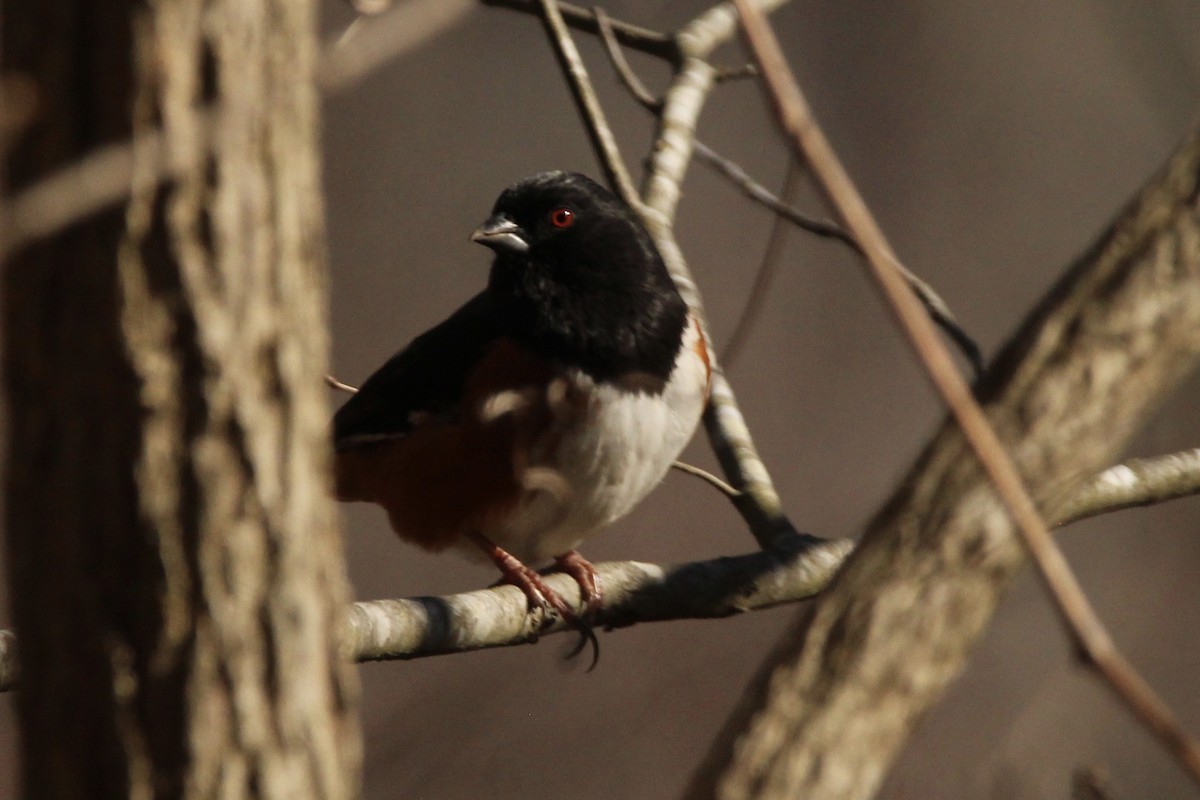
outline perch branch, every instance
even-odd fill
[[[853,541],[798,535],[780,538],[774,548],[749,554],[667,567],[639,562],[609,562],[596,565],[604,583],[608,605],[599,623],[610,628],[626,627],[645,622],[718,617],[809,599],[824,589],[854,549]],[[508,585],[458,595],[361,602],[351,605],[344,647],[345,657],[355,661],[402,660],[533,642],[525,596]],[[1066,505],[1058,524],[1134,506],[1144,506],[1200,493],[1200,453],[1188,451],[1147,459],[1131,460],[1106,470],[1079,489]],[[16,683],[15,636],[9,631],[0,631],[0,691],[12,690]],[[546,581],[578,609],[578,584],[561,574],[550,574]],[[541,634],[575,630],[555,619]],[[1120,492],[1111,493],[1114,473],[1122,475]],[[675,467],[691,472],[682,462]]]
[[[595,565],[605,592],[605,605],[595,623],[611,630],[643,622],[722,617],[810,597],[826,584],[853,545],[847,540],[825,540],[798,535],[767,551],[670,567],[636,562],[612,562]],[[358,660],[405,659],[533,642],[539,634],[571,630],[555,615],[540,631],[535,627],[544,621],[529,614],[527,598],[515,587],[501,586],[460,595],[357,603],[352,607],[345,642],[347,656]],[[582,614],[577,582],[562,573],[551,573],[545,581]]]

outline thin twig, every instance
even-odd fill
[[[617,20],[609,20],[615,34],[623,46],[675,63],[679,57],[678,48],[674,37],[655,31]],[[599,34],[599,24],[593,12],[579,6],[564,2],[557,4],[565,23],[573,28],[592,34]],[[539,0],[481,0],[484,5],[498,7],[535,14],[540,12]]]
[[[677,470],[701,479],[724,494],[735,503],[744,497],[743,493],[711,473],[703,469],[681,461],[675,461],[671,466]]]
[[[694,143],[696,157],[708,164],[740,188],[747,197],[771,210],[778,216],[787,219],[801,229],[819,236],[839,241],[861,255],[862,250],[852,236],[836,223],[825,219],[818,219],[805,214],[776,196],[749,175],[741,166],[717,153],[697,139]],[[896,261],[895,265],[934,321],[958,347],[970,365],[975,376],[979,377],[985,368],[981,350],[957,320],[943,299],[928,283]]]
[[[836,223],[809,217],[774,195],[757,182],[738,164],[721,156],[692,135],[693,153],[740,187],[747,196],[774,211],[778,217],[786,218],[802,229],[819,236],[836,239],[859,252],[858,244]],[[906,277],[935,321],[960,348],[970,364],[976,377],[982,374],[984,367],[981,351],[973,340],[958,323],[946,304],[930,285],[900,265]],[[611,65],[628,92],[646,109],[657,114],[663,110],[664,100],[653,95],[641,80],[626,59],[606,13],[598,6],[593,9],[600,35]],[[763,266],[773,263],[773,259],[764,258],[755,283],[755,292],[764,292],[769,283],[769,273]],[[736,353],[741,341],[740,330],[746,321],[753,318],[744,312],[727,347],[729,353]],[[773,228],[767,250],[768,255],[778,249],[770,243],[782,241],[782,230],[777,223]],[[752,64],[738,71],[740,76],[757,75],[757,70]],[[720,78],[720,72],[713,72],[714,82]],[[751,302],[757,298],[752,291]],[[751,308],[756,304],[752,302],[747,305]]]
[[[752,177],[737,163],[717,153],[699,140],[694,141],[695,157],[713,168],[739,188],[750,199],[769,209],[777,215],[788,220],[801,229],[823,238],[830,238],[841,242],[856,252],[861,252],[857,243],[844,228],[831,220],[817,218],[803,213],[786,201],[777,196]]]
[[[610,187],[631,207],[638,208],[640,200],[619,149],[574,41],[555,0],[541,0],[542,18],[555,53],[566,76],[576,105]]]
[[[767,298],[783,249],[788,229],[783,215],[777,213],[773,218],[770,233],[750,292],[721,355],[721,360],[726,369],[732,366],[742,350]],[[799,181],[802,171],[797,161],[793,158],[789,162],[780,198],[781,204],[790,205],[799,187]],[[700,145],[697,141],[697,153]]]
[[[695,119],[712,85],[713,68],[703,59],[736,31],[736,19],[728,7],[720,6],[701,15],[675,36],[682,58],[664,101],[642,198],[621,195],[640,212],[680,292],[699,321],[705,340],[711,343],[700,296],[671,227],[694,136]],[[734,485],[745,494],[736,506],[761,546],[768,547],[776,536],[794,530],[782,511],[780,500],[755,448],[730,386],[715,363],[712,389],[704,420],[715,454]],[[553,23],[558,9],[553,0],[541,0],[552,40],[567,71],[578,110],[586,123],[597,156],[610,176],[624,168],[615,146],[606,146],[603,140],[608,128],[598,102],[588,102],[595,96],[585,71],[565,56],[573,44],[563,25]],[[766,7],[776,5],[783,0],[761,0]]]
[[[357,387],[341,382],[332,375],[326,374],[324,377],[324,382],[331,388],[340,391],[346,392],[351,394],[355,394],[359,391]]]
[[[892,250],[816,122],[764,17],[749,0],[734,0],[742,19],[746,40],[762,73],[781,126],[791,139],[797,155],[805,159],[833,207],[862,248],[872,272],[904,332],[1009,511],[1063,619],[1084,654],[1136,716],[1168,748],[1195,781],[1200,784],[1200,743],[1184,731],[1171,711],[1120,652],[1091,605],[1041,517],[1014,466],[959,373],[920,304],[897,269]]]
[[[741,66],[730,68],[719,68],[714,75],[714,81],[718,83],[740,80],[757,77],[759,73],[757,67],[753,64],[745,64]]]
[[[611,65],[628,92],[645,108],[656,113],[662,110],[663,99],[655,96],[645,85],[632,68],[625,56],[607,13],[599,5],[592,8],[596,21],[600,37],[603,43]]]

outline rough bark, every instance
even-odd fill
[[[136,167],[132,198],[124,210],[105,213],[15,257],[4,275],[4,374],[10,417],[6,521],[12,612],[20,640],[22,763],[26,797],[344,798],[356,793],[358,752],[353,675],[338,656],[336,633],[348,595],[326,475],[327,410],[320,380],[326,359],[323,247],[316,140],[314,3],[289,0],[4,3],[4,69],[30,75],[41,89],[39,119],[9,159],[10,180],[17,188],[101,145],[161,124],[177,171],[166,189]]]
[[[692,784],[690,797],[752,798],[863,798],[872,796],[915,722],[960,670],[1024,554],[1011,523],[955,425],[946,424],[896,494],[869,526],[865,537],[812,612],[776,649]],[[1091,474],[1114,459],[1145,417],[1200,358],[1200,135],[1197,131],[1038,308],[1000,358],[978,393],[990,419],[1048,518],[1060,516],[1074,490]]]

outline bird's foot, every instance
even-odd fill
[[[556,563],[561,571],[571,576],[579,585],[582,602],[586,609],[584,615],[588,620],[594,620],[604,607],[602,590],[599,577],[593,564],[580,555],[577,551],[572,550],[555,558]]]
[[[591,625],[572,608],[561,595],[550,587],[539,573],[481,535],[474,535],[476,540],[500,570],[504,581],[519,588],[526,595],[531,609],[552,609],[568,624],[575,628],[580,634],[580,640],[566,657],[572,658],[579,654],[589,643],[593,649],[593,657],[588,672],[595,668],[599,658],[599,643]],[[590,564],[576,555],[578,559],[591,568]],[[585,593],[584,597],[590,611],[590,603]],[[576,578],[580,585],[583,594],[583,582]],[[592,589],[595,593],[595,582],[593,578]]]

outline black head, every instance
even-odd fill
[[[612,379],[634,371],[665,379],[670,373],[682,339],[687,310],[651,238],[632,209],[605,188],[579,173],[547,172],[524,179],[506,189],[497,200],[491,216],[471,237],[496,252],[488,289],[506,310],[515,334],[544,354],[581,366],[599,380]]]

